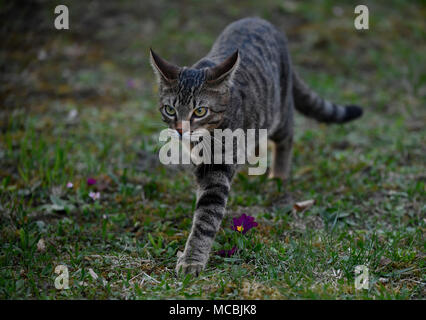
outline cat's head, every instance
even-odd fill
[[[166,61],[150,50],[151,63],[159,83],[160,111],[164,122],[168,124],[170,128],[176,130],[181,137],[188,129],[182,127],[182,123],[186,124],[190,123],[190,131],[193,132],[198,129],[205,129],[211,132],[221,124],[226,110],[230,103],[230,86],[239,63],[239,55],[238,50],[221,63],[215,66],[199,69],[195,69],[184,67],[179,67]]]

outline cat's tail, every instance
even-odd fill
[[[306,116],[313,118],[321,122],[332,123],[344,123],[355,119],[361,117],[363,110],[361,107],[354,105],[350,105],[344,106],[333,103],[324,99],[308,87],[300,77],[293,71],[293,95],[296,109]]]

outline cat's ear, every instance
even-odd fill
[[[170,83],[178,79],[179,74],[181,70],[181,68],[177,66],[170,63],[159,56],[150,48],[150,61],[154,71],[157,76],[159,82],[160,81],[164,81],[168,83]]]
[[[238,50],[237,50],[221,63],[218,65],[207,70],[207,83],[212,84],[218,84],[223,82],[224,80],[231,81],[238,67],[240,59]]]

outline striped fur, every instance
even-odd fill
[[[298,75],[294,71],[293,76],[293,93],[296,109],[308,117],[312,117],[319,121],[329,123],[342,123],[350,121],[359,117],[362,115],[362,108],[353,105],[345,106],[338,105],[322,98],[308,87]]]
[[[293,113],[295,108],[306,115],[327,123],[341,123],[360,117],[363,110],[356,106],[340,106],[324,100],[311,90],[303,82],[293,71],[285,36],[268,22],[258,18],[246,18],[230,24],[217,39],[209,53],[191,67],[178,67],[164,60],[151,51],[151,63],[158,78],[160,89],[160,110],[163,115],[163,120],[168,123],[171,129],[181,130],[179,124],[183,121],[190,121],[191,132],[201,128],[211,131],[215,129],[267,129],[269,138],[274,146],[270,176],[287,180],[290,174],[290,168],[293,138]],[[192,228],[182,255],[178,260],[176,269],[178,272],[198,274],[206,265],[214,238],[221,224],[224,214],[232,180],[237,169],[237,165],[221,165],[214,164],[196,166],[194,171],[198,187],[196,208]],[[203,106],[208,108],[209,112],[205,117],[198,119],[193,117],[194,110]],[[165,114],[163,106],[171,106],[177,111],[173,117]]]
[[[219,229],[223,218],[225,214],[225,209],[230,189],[231,181],[235,171],[234,166],[220,165],[201,165],[196,168],[195,173],[198,185],[197,200],[192,229],[187,241],[183,255],[178,259],[177,268],[178,272],[198,274],[204,267],[208,261],[210,250],[214,240],[215,236]]]

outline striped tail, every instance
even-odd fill
[[[313,118],[321,122],[330,123],[344,123],[355,119],[361,117],[363,111],[361,107],[354,105],[341,106],[328,101],[322,98],[305,84],[295,72],[293,72],[293,95],[296,109],[306,116]]]

